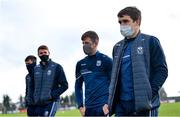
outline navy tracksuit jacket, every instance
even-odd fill
[[[92,56],[88,56],[78,62],[77,63],[76,68],[76,72],[75,91],[76,99],[78,106],[78,108],[84,106],[83,101],[83,91],[82,86],[84,81],[85,89],[85,107],[88,108],[92,108],[102,106],[108,103],[108,91],[110,80],[112,65],[112,59],[105,55],[99,52],[96,52],[96,54]]]

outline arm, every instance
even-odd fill
[[[28,103],[28,85],[29,87],[28,82],[28,75],[26,75],[25,80],[26,85],[25,94],[25,104],[27,107]]]
[[[55,99],[59,98],[60,95],[65,92],[68,88],[68,82],[67,82],[65,74],[63,69],[59,64],[56,69],[55,82],[54,81],[55,84],[52,91],[51,95],[53,99]]]
[[[83,78],[80,72],[80,67],[78,63],[77,62],[75,76],[76,76],[75,87],[75,91],[76,101],[78,105],[78,107],[83,117],[85,110],[85,108],[83,108],[83,92],[82,88],[83,82]]]
[[[115,50],[115,46],[114,45],[112,52],[112,58],[114,59]]]
[[[168,71],[166,62],[164,53],[159,41],[157,38],[153,37],[150,43],[150,65],[151,69],[150,74],[150,80],[152,91],[152,95],[153,97],[158,94],[159,89],[161,88],[165,81],[168,75]]]
[[[112,65],[113,63],[111,58],[107,57],[105,63],[107,65],[105,65],[107,76],[108,74],[109,82],[111,77]]]
[[[105,71],[106,71],[109,83],[110,83],[111,76],[112,66],[112,59],[107,56],[105,59],[104,64],[105,64],[104,68],[105,66]],[[102,108],[103,111],[106,116],[109,112],[108,105],[108,99],[105,105],[104,103],[104,106]],[[108,90],[108,89],[107,88],[107,90]]]
[[[32,74],[29,81],[29,86],[26,88],[30,88],[29,89],[27,93],[28,99],[28,104],[32,105],[33,103],[34,87],[34,76]]]

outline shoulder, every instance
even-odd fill
[[[34,68],[35,70],[40,69],[41,69],[41,64],[37,64]]]
[[[150,51],[151,50],[156,47],[160,46],[160,42],[158,38],[155,36],[141,33],[140,36],[142,37],[140,39],[144,41],[146,46],[150,47]]]
[[[78,66],[86,62],[87,60],[87,56],[82,59],[78,61],[76,65]]]
[[[28,73],[25,77],[27,80],[30,79],[30,75]]]
[[[76,72],[79,72],[82,66],[85,66],[87,62],[86,61],[86,57],[80,60],[76,63]]]
[[[125,39],[121,40],[114,45],[113,50],[114,51],[123,45],[124,41],[124,40]]]
[[[104,60],[107,61],[112,61],[112,58],[111,58],[107,55],[99,52],[99,57]]]
[[[50,67],[62,67],[59,63],[52,61],[49,62]]]
[[[56,67],[56,71],[58,69],[59,70],[63,70],[63,69],[62,65],[56,62],[52,61],[50,63],[51,68],[52,67]]]
[[[114,45],[112,53],[112,54],[114,58],[114,54],[118,52],[119,48],[121,48],[124,42],[124,38],[123,40],[121,40]]]
[[[123,43],[124,39],[122,40],[121,40],[114,45],[114,49],[116,47],[118,47]]]
[[[150,42],[151,43],[153,43],[156,42],[154,43],[159,42],[159,39],[155,36],[142,33],[141,34],[142,39],[144,39]]]

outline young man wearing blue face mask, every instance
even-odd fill
[[[29,90],[30,79],[31,80],[30,74],[33,74],[34,70],[34,68],[36,65],[36,57],[32,55],[30,55],[26,57],[25,60],[26,67],[28,71],[28,73],[25,78],[26,82],[26,86],[25,97],[25,102],[27,109],[27,115],[30,116],[34,116],[34,106],[33,105],[29,103],[28,96],[29,98],[28,94]]]
[[[111,72],[112,64],[112,59],[96,50],[99,42],[99,38],[96,32],[92,31],[88,31],[83,34],[81,38],[83,46],[83,50],[84,52],[87,56],[81,60],[77,62],[76,68],[76,72],[75,91],[76,99],[78,106],[79,109],[82,116],[102,116],[106,115],[106,109],[105,111],[103,107],[108,101],[108,89],[110,81]],[[85,98],[83,98],[83,91],[82,87],[84,81],[85,93]],[[86,99],[85,100],[85,101],[82,100]]]
[[[60,99],[60,95],[65,92],[68,88],[68,83],[63,69],[61,65],[53,61],[49,58],[50,53],[48,47],[45,45],[41,45],[38,49],[38,55],[41,60],[39,64],[34,68],[34,73],[30,76],[32,76],[32,79],[30,83],[29,99],[31,103],[35,106],[34,116],[55,116],[55,114],[58,108]]]
[[[156,37],[149,35],[144,34],[140,32],[141,14],[140,10],[135,7],[127,7],[123,9],[118,13],[118,19],[120,26],[120,32],[125,38],[116,44],[113,49],[113,63],[112,74],[109,93],[109,101],[108,105],[109,107],[110,115],[115,113],[115,116],[158,116],[158,109],[160,105],[159,96],[158,92],[164,83],[168,75],[168,71],[165,56],[162,48],[159,41]]]

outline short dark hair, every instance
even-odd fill
[[[96,32],[94,31],[88,31],[86,32],[82,35],[81,40],[83,40],[88,37],[92,40],[93,43],[100,40],[99,39],[99,38]]]
[[[38,53],[40,49],[44,49],[49,51],[48,47],[46,45],[42,45],[38,47]]]
[[[118,13],[118,15],[116,16],[120,17],[124,17],[122,16],[127,15],[131,17],[133,21],[137,21],[139,18],[140,23],[139,26],[141,23],[141,12],[138,8],[134,7],[127,7],[123,9]]]
[[[30,55],[25,58],[25,62],[26,62],[30,60],[34,62],[36,62],[37,58],[33,55]]]

